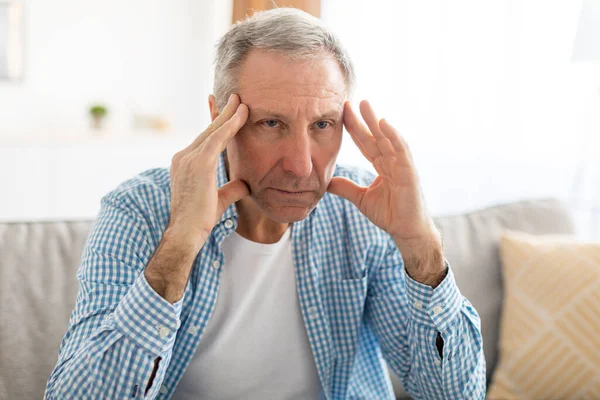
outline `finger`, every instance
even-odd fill
[[[183,150],[184,153],[188,153],[196,148],[209,136],[219,128],[230,119],[235,113],[240,103],[240,97],[236,94],[231,94],[226,105],[221,112],[202,134],[197,137],[190,145]]]
[[[374,137],[378,140],[385,137],[381,131],[379,127],[378,120],[374,111],[370,104],[367,100],[360,101],[360,111],[363,118]]]
[[[407,142],[404,139],[398,132],[387,120],[383,119],[379,121],[379,125],[382,132],[388,139],[395,150],[399,155],[404,155],[411,164],[413,160],[411,152]]]
[[[246,123],[249,113],[248,107],[244,104],[240,104],[232,117],[222,125],[206,139],[203,147],[207,149],[211,152],[221,153],[225,148],[230,140],[235,136],[244,125]]]
[[[369,130],[358,118],[358,117],[352,108],[349,102],[346,102],[344,112],[344,123],[353,140],[357,145],[365,157],[371,162],[377,157],[380,153],[375,140]]]
[[[328,187],[327,191],[335,195],[339,196],[348,200],[354,204],[358,207],[362,200],[364,194],[367,188],[362,187],[349,179],[344,177],[335,177],[332,178]]]
[[[395,156],[395,151],[393,146],[387,137],[383,133],[380,128],[378,119],[373,110],[369,102],[364,99],[360,104],[360,108],[361,114],[377,142],[378,147],[382,154],[386,156]]]
[[[392,144],[388,138],[384,137],[380,138],[378,138],[376,143],[381,153],[385,156],[396,156],[396,152]]]
[[[248,186],[243,181],[239,180],[235,180],[229,182],[224,185],[218,190],[219,206],[218,215],[221,216],[230,205],[240,200],[246,196],[250,193]]]

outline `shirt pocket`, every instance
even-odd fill
[[[356,350],[357,341],[362,322],[365,302],[367,291],[367,277],[365,272],[362,277],[353,279],[332,280],[328,282],[328,319],[330,323],[333,345],[337,360],[346,360],[354,357]]]

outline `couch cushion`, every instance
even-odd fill
[[[91,221],[76,222],[16,223],[0,223],[0,399],[43,399],[46,382],[57,360],[58,347],[67,327],[68,320],[75,303],[78,288],[75,276],[86,239],[91,227]]]
[[[499,347],[500,351],[499,360],[488,395],[490,400],[517,399],[596,399],[600,397],[600,341],[598,334],[600,327],[600,242],[579,242],[570,237],[555,235],[532,235],[508,231],[501,239],[500,245],[503,264],[503,273],[505,288]]]

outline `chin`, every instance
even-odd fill
[[[291,223],[298,222],[308,217],[312,210],[315,208],[317,201],[312,201],[307,204],[288,204],[277,202],[263,201],[267,199],[259,199],[258,204],[262,212],[268,217],[276,222],[288,224]]]
[[[321,197],[320,195],[315,194],[301,200],[299,199],[280,199],[267,193],[261,193],[257,196],[253,196],[256,203],[264,214],[269,218],[279,223],[283,223],[287,224],[301,221],[309,216],[309,215],[316,206]]]
[[[291,223],[298,222],[306,218],[315,207],[291,207],[285,206],[283,207],[268,207],[265,211],[268,217],[280,223]]]

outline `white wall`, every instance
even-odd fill
[[[214,46],[219,36],[228,28],[231,18],[231,2],[204,0],[21,0],[25,7],[25,71],[23,81],[14,83],[0,81],[0,136],[78,135],[89,127],[87,110],[90,103],[101,102],[107,104],[110,112],[108,126],[111,131],[127,131],[132,125],[133,112],[161,113],[168,117],[175,132],[197,132],[208,120],[207,98],[212,86],[211,71]]]
[[[426,1],[396,0],[323,0],[323,18],[339,35],[355,61],[357,74],[356,103],[364,98],[370,100],[379,116],[387,118],[401,133],[411,145],[430,210],[435,214],[455,213],[505,202],[534,197],[560,197],[571,200],[575,167],[587,149],[597,152],[600,140],[583,139],[597,136],[600,105],[596,91],[600,69],[570,62],[582,1],[509,0],[497,1],[463,0],[432,0]],[[352,144],[347,141],[345,150],[349,151]]]
[[[25,220],[94,218],[99,210],[101,197],[125,180],[148,168],[169,166],[172,155],[203,130],[209,121],[207,97],[211,92],[213,51],[217,40],[230,27],[232,2],[204,0],[93,0],[23,0],[25,20],[25,78],[19,82],[0,82],[0,220]],[[135,137],[131,129],[135,112],[164,114],[171,123],[171,136],[155,137]],[[110,112],[104,137],[92,137],[89,128],[88,106],[93,102],[106,103]]]

